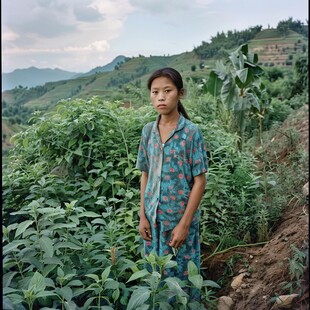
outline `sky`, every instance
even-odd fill
[[[17,69],[25,69],[33,66],[39,68],[56,68],[73,72],[87,72],[98,66],[103,66],[111,62],[119,55],[123,55],[127,57],[175,55],[191,51],[203,42],[208,42],[219,33],[231,30],[241,31],[261,24],[263,29],[276,28],[278,22],[289,19],[298,20],[307,25],[308,21],[308,0],[1,0],[2,72],[11,72]]]

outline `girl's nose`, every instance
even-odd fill
[[[160,101],[164,101],[165,99],[165,97],[163,93],[161,93],[158,100]]]

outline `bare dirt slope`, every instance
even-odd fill
[[[309,247],[309,214],[308,201],[306,196],[302,199],[289,201],[286,207],[282,217],[270,237],[269,241],[265,245],[257,247],[252,247],[238,248],[220,255],[215,256],[212,260],[207,262],[207,269],[213,274],[212,277],[215,281],[218,276],[223,274],[224,269],[227,268],[227,261],[238,253],[240,259],[233,265],[230,279],[228,281],[226,286],[219,292],[219,296],[228,296],[232,298],[233,302],[232,310],[252,310],[279,309],[274,298],[280,295],[285,295],[290,294],[289,289],[283,289],[283,284],[291,282],[294,286],[292,293],[299,293],[299,289],[296,282],[296,278],[292,281],[290,277],[290,269],[294,260],[300,262],[295,256],[296,252],[290,245],[294,245],[303,252],[307,252]],[[296,115],[284,122],[282,129],[289,126],[296,129],[299,133],[299,145],[308,152],[309,140],[309,114],[308,105],[296,112]],[[303,260],[302,275],[298,282],[302,288],[301,296],[294,299],[291,309],[297,309],[304,310],[309,309],[309,264]],[[240,287],[233,289],[231,285],[233,278],[244,272]],[[280,159],[284,162],[289,154],[284,148]],[[280,139],[280,135],[273,138]]]

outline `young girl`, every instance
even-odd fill
[[[153,250],[157,255],[162,256],[175,252],[178,268],[169,270],[165,275],[175,276],[181,279],[186,279],[188,274],[187,267],[188,261],[192,260],[199,269],[200,265],[199,212],[198,208],[206,186],[207,157],[203,137],[200,128],[191,122],[180,100],[184,93],[182,78],[178,71],[171,68],[163,68],[154,72],[149,79],[147,84],[150,91],[150,98],[153,106],[159,114],[156,121],[146,124],[143,129],[141,138],[136,167],[142,171],[141,182],[141,199],[139,231],[144,241],[144,248],[146,256]]]

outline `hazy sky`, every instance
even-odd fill
[[[286,20],[291,17],[305,24],[308,22],[308,0],[1,0],[2,28],[2,72],[10,72],[18,68],[27,68],[33,66],[40,68],[60,68],[64,70],[76,72],[86,72],[98,66],[102,66],[110,62],[118,55],[128,56],[173,55],[192,50],[204,41],[208,41],[219,32],[231,30],[241,31],[253,26],[261,25],[265,28],[276,27],[279,21]]]

